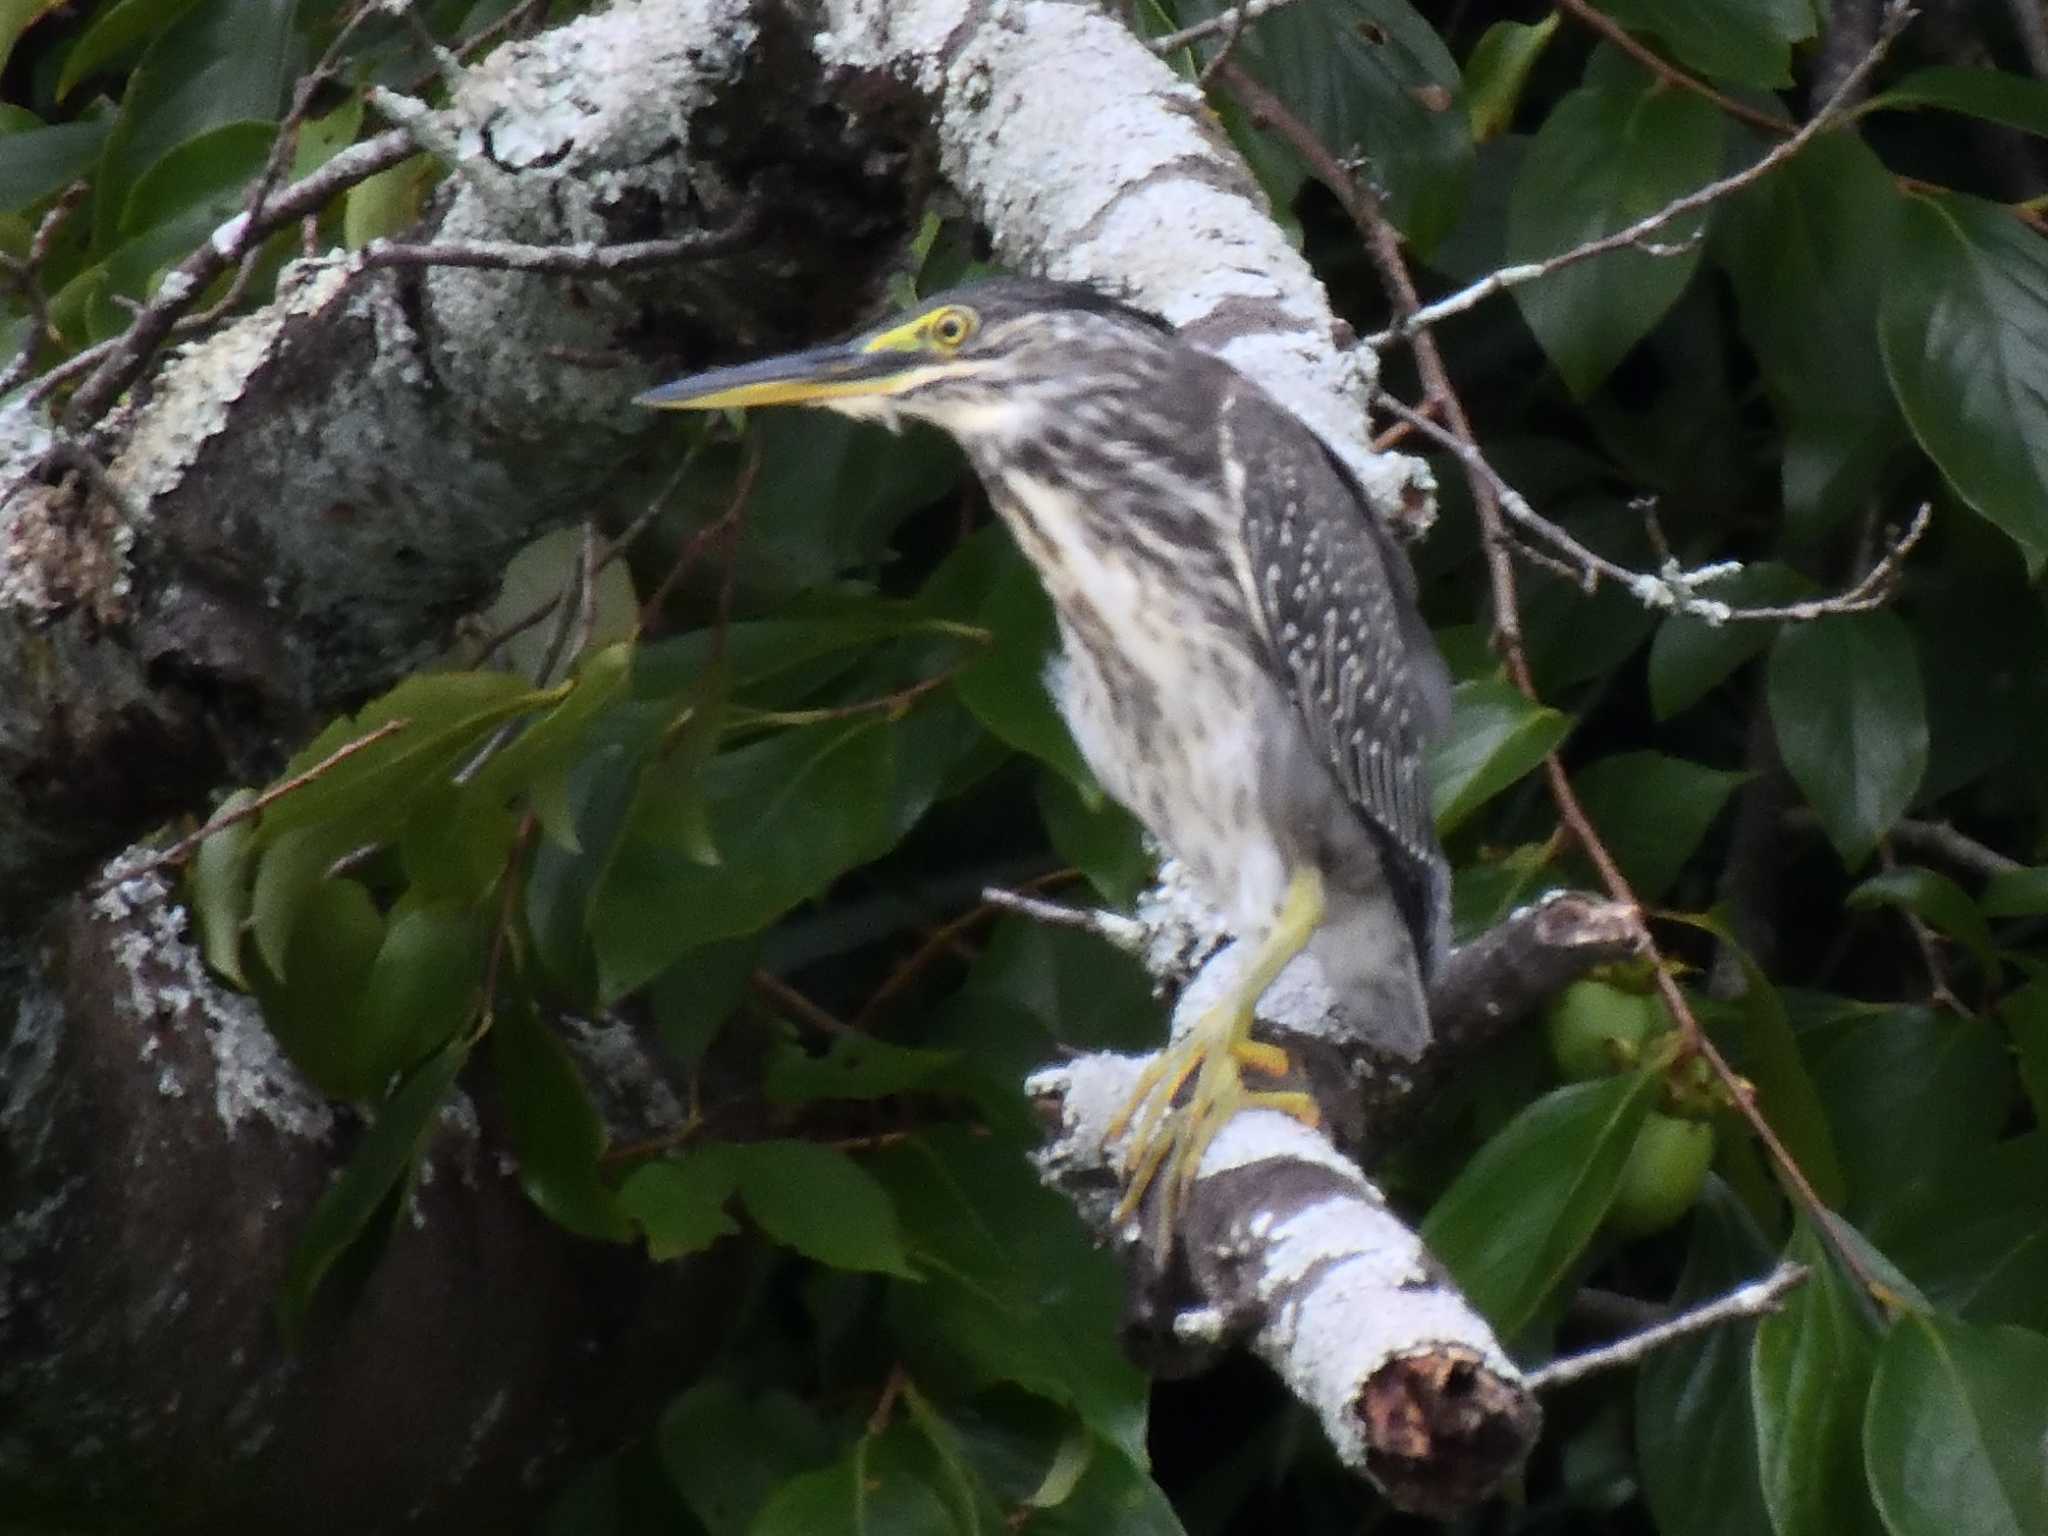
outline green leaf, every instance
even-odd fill
[[[842,1152],[818,1144],[794,1140],[750,1143],[731,1147],[728,1154],[736,1171],[740,1195],[750,1215],[770,1238],[833,1268],[881,1272],[914,1279],[894,1207],[882,1184]]]
[[[1746,774],[1716,770],[1646,750],[1608,757],[1574,773],[1573,784],[1589,817],[1638,895],[1652,902],[1663,900],[1733,791],[1748,779]]]
[[[2048,1336],[2016,1328],[1981,1328],[1937,1315],[1907,1314],[1896,1323],[1881,1347],[1864,1430],[1865,1457],[1872,1490],[1891,1536],[2025,1536],[2048,1529],[2048,1479],[2042,1472],[2042,1447],[2048,1440]]]
[[[833,1099],[867,1100],[891,1096],[924,1086],[958,1060],[956,1052],[913,1049],[860,1034],[835,1035],[825,1055],[816,1057],[788,1042],[779,1043],[770,1055],[761,1084],[766,1097],[771,1103],[794,1104]]]
[[[1504,1336],[1512,1337],[1533,1319],[1541,1305],[1568,1276],[1604,1218],[1643,1119],[1655,1101],[1660,1081],[1654,1073],[1637,1073],[1557,1089],[1531,1105],[1481,1147],[1469,1164],[1432,1208],[1420,1231],[1426,1243],[1451,1271],[1468,1298]]]
[[[290,945],[304,909],[335,860],[349,850],[349,840],[324,827],[302,827],[281,837],[259,853],[251,898],[250,922],[257,949],[270,974],[280,980],[289,979]]]
[[[1782,475],[1788,511],[1804,536],[1823,529],[1865,501],[1884,462],[1899,451],[1900,427],[1878,346],[1877,317],[1899,224],[1900,200],[1893,175],[1870,147],[1852,133],[1824,134],[1787,163],[1728,201],[1712,249],[1733,282],[1742,334],[1756,358],[1786,439]],[[1807,594],[1790,590],[1776,601]]]
[[[357,1029],[365,1074],[378,1084],[405,1069],[464,1029],[475,1016],[488,942],[485,920],[475,909],[445,903],[408,901],[393,913],[362,993]]]
[[[523,998],[503,999],[491,1028],[491,1065],[503,1102],[509,1139],[518,1162],[522,1185],[536,1206],[563,1226],[582,1236],[623,1242],[632,1230],[616,1196],[600,1176],[598,1160],[606,1145],[606,1132],[576,1064],[559,1036],[546,1026]]]
[[[321,880],[308,894],[286,950],[287,964],[282,975],[252,975],[268,1026],[292,1061],[326,1096],[344,1099],[368,1098],[384,1089],[393,1066],[391,1044],[362,1012],[361,1004],[385,935],[384,920],[364,886],[350,879]]]
[[[793,1478],[772,1495],[749,1528],[748,1536],[955,1536],[958,1530],[943,1499],[904,1449],[910,1431],[899,1425],[880,1435],[865,1435],[839,1462]]]
[[[378,1112],[374,1123],[358,1144],[345,1170],[318,1201],[290,1258],[278,1303],[281,1327],[288,1337],[296,1338],[306,1318],[319,1285],[343,1253],[364,1233],[380,1210],[412,1173],[436,1117],[467,1057],[467,1044],[454,1041],[421,1065]]]
[[[1144,1464],[1146,1380],[1126,1359],[1116,1337],[1122,1286],[1114,1261],[1093,1245],[1068,1204],[1038,1185],[1017,1147],[948,1127],[882,1150],[869,1165],[888,1188],[902,1219],[905,1242],[925,1281],[918,1286],[892,1286],[890,1301],[901,1317],[900,1336],[947,1355],[945,1366],[969,1383],[1009,1382],[1074,1410],[1088,1427],[1119,1449],[1119,1459]]]
[[[275,125],[267,122],[234,122],[207,131],[166,154],[133,184],[122,216],[120,232],[123,237],[139,236],[193,212],[212,226],[224,222],[244,207],[249,184],[265,165],[275,136]]]
[[[1676,5],[1650,0],[1600,0],[1600,9],[1629,28],[1660,38],[1678,61],[1693,71],[1723,82],[1768,89],[1790,86],[1790,45],[1808,40],[1815,32],[1814,12],[1807,0],[1702,0]]]
[[[1833,1033],[1813,1057],[1813,1078],[1826,1108],[1848,1184],[1849,1210],[1860,1217],[1885,1210],[1916,1177],[1941,1171],[1951,1177],[1966,1176],[1989,1152],[2015,1097],[2012,1071],[2000,1034],[1986,1019],[1953,1016],[1922,1007],[1900,1007],[1856,1018]]]
[[[643,984],[697,945],[754,931],[803,900],[816,895],[841,873],[884,852],[892,839],[887,815],[896,768],[894,732],[875,716],[785,730],[757,743],[719,754],[699,775],[711,833],[723,861],[715,868],[693,863],[667,843],[662,824],[661,780],[635,802],[633,816],[590,903],[589,930],[595,942],[604,999],[615,999]]]
[[[1853,869],[1867,860],[1878,842],[1912,802],[1927,764],[1929,739],[1920,672],[1910,635],[1895,613],[1877,612],[1828,618],[1785,628],[1773,648],[1768,671],[1768,702],[1783,761],[1846,865]]]
[[[203,956],[214,971],[245,992],[250,988],[240,960],[244,926],[251,912],[250,874],[254,853],[254,827],[250,819],[223,828],[201,842],[192,866],[191,887],[193,909],[200,929]],[[254,802],[254,792],[243,788],[227,796],[213,814],[216,818],[236,813]]]
[[[485,800],[503,803],[547,771],[564,766],[574,754],[586,747],[594,721],[625,692],[634,672],[634,647],[623,641],[586,656],[565,695],[547,711],[528,722],[518,734],[479,769],[470,782],[471,791]]]
[[[1717,625],[1687,615],[1672,615],[1661,623],[1649,653],[1648,676],[1653,710],[1660,721],[1668,719],[1703,699],[1745,663],[1769,648],[1778,627],[1766,622],[1733,621]],[[1754,565],[1712,589],[1716,599],[1734,605],[1777,606],[1811,596],[1814,584],[1788,567],[1773,562]]]
[[[1504,133],[1511,124],[1532,68],[1558,29],[1559,17],[1556,12],[1533,24],[1500,21],[1489,26],[1474,47],[1463,72],[1472,137],[1480,143]]]
[[[992,735],[1052,767],[1091,800],[1101,795],[1046,687],[1046,671],[1058,643],[1053,607],[1029,565],[1019,556],[1004,563],[975,620],[996,638],[988,654],[964,668],[954,682],[959,698]]]
[[[1640,1370],[1633,1402],[1638,1461],[1645,1498],[1660,1536],[1762,1536],[1771,1529],[1758,1476],[1759,1448],[1750,1381],[1750,1353],[1756,1322],[1742,1319],[1680,1339],[1649,1355]],[[1735,1196],[1717,1179],[1711,1178],[1693,1219],[1691,1246],[1672,1307],[1679,1310],[1717,1297],[1765,1270],[1774,1256]]]
[[[103,120],[91,120],[35,128],[0,136],[0,215],[25,209],[89,173],[107,136],[108,124]]]
[[[828,1460],[835,1451],[834,1441],[809,1404],[782,1392],[747,1393],[728,1381],[715,1378],[699,1383],[673,1401],[661,1418],[655,1437],[661,1460],[676,1490],[708,1536],[742,1536],[770,1497],[791,1478]]]
[[[1900,243],[1886,270],[1879,325],[1884,357],[1895,393],[1915,436],[1960,498],[2016,540],[2034,570],[2048,557],[2048,505],[2039,492],[2048,475],[2048,255],[2039,236],[2003,207],[1954,194],[1914,196],[1905,202]]]
[[[121,0],[99,12],[65,57],[55,93],[59,100],[65,99],[87,76],[119,62],[127,54],[166,29],[193,7],[197,0]]]
[[[1492,678],[1458,684],[1453,692],[1451,724],[1444,739],[1431,753],[1432,806],[1439,833],[1448,834],[1484,803],[1537,767],[1568,733],[1572,722],[1560,712],[1530,701],[1504,679]]]
[[[2048,916],[2048,866],[2034,866],[1992,875],[1986,885],[1980,902],[1981,910],[1989,918]]]
[[[1592,70],[1603,78],[1569,94],[1550,113],[1526,154],[1510,203],[1507,237],[1510,262],[1541,261],[1624,228],[1711,179],[1720,168],[1725,122],[1717,108],[1690,92],[1669,90],[1647,73]],[[1584,399],[1670,307],[1699,264],[1697,245],[1661,257],[1630,249],[1596,256],[1513,290],[1524,318],[1575,396]],[[1697,216],[1667,224],[1654,238],[1669,246],[1693,240],[1704,222]]]
[[[1093,805],[1069,779],[1049,771],[1038,776],[1035,800],[1058,857],[1085,874],[1098,897],[1114,908],[1129,910],[1150,880],[1155,868],[1155,859],[1147,847],[1142,827],[1128,811],[1098,794]]]
[[[1786,1257],[1807,1266],[1810,1278],[1756,1328],[1752,1385],[1763,1491],[1777,1536],[1849,1536],[1882,1532],[1868,1492],[1861,1452],[1862,1417],[1876,1352],[1871,1312],[1802,1219]]]
[[[2008,1034],[2018,1065],[2020,1076],[2039,1125],[2048,1126],[2048,983],[2036,981],[2009,993],[1999,1004],[1998,1015]]]
[[[276,120],[305,54],[305,42],[295,26],[299,0],[201,0],[152,42],[128,78],[117,123],[106,141],[95,186],[94,247],[112,249],[131,189],[162,156],[225,123]]]
[[[416,224],[434,164],[430,157],[421,154],[377,172],[349,186],[343,201],[342,238],[346,250],[357,251],[377,239],[397,237]]]
[[[1406,0],[1329,0],[1326,4],[1272,11],[1247,30],[1241,44],[1259,74],[1338,156],[1369,154],[1372,181],[1383,190],[1389,217],[1425,258],[1457,220],[1473,155],[1460,70],[1434,29]]]
[[[738,1224],[726,1213],[726,1203],[737,1186],[737,1173],[723,1144],[644,1165],[622,1183],[618,1196],[619,1210],[643,1230],[653,1259],[670,1260],[705,1250],[721,1237],[739,1232]]]
[[[335,721],[288,763],[286,778],[304,773],[355,743],[367,743],[267,808],[259,825],[259,835],[266,844],[295,829],[322,824],[346,826],[352,838],[365,842],[400,829],[416,798],[452,773],[501,723],[550,704],[562,695],[556,691],[535,691],[517,677],[497,672],[417,673],[350,718]],[[394,725],[398,728],[380,739],[370,739],[378,730]]]
[[[1913,72],[1861,105],[1858,115],[1890,110],[1932,107],[1955,112],[2041,136],[2048,136],[2048,86],[2037,80],[2002,70],[1953,66],[1932,66]]]
[[[1903,1196],[1888,1202],[1879,1233],[1887,1251],[1924,1291],[1930,1303],[1974,1322],[2048,1329],[2048,1133],[2036,1130],[1973,1155],[1960,1177],[1952,1170],[1929,1170],[1916,1178]]]
[[[1994,940],[1984,915],[1967,893],[1947,876],[1920,866],[1899,866],[1862,881],[1848,893],[1844,903],[1853,910],[1890,907],[1916,915],[1939,932],[1964,945],[1975,960],[1986,985],[1994,988],[2001,984],[2003,973],[1996,956]]]

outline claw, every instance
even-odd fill
[[[1323,915],[1322,881],[1312,869],[1295,875],[1273,929],[1254,951],[1239,984],[1143,1070],[1129,1098],[1110,1122],[1105,1139],[1113,1143],[1131,1131],[1124,1162],[1126,1187],[1114,1216],[1118,1226],[1133,1215],[1164,1168],[1167,1180],[1158,1203],[1158,1244],[1163,1254],[1169,1244],[1175,1217],[1184,1205],[1210,1141],[1243,1108],[1264,1108],[1286,1113],[1314,1128],[1321,1119],[1312,1097],[1300,1092],[1246,1090],[1241,1077],[1244,1070],[1279,1078],[1291,1072],[1291,1060],[1282,1048],[1250,1037],[1256,1002],[1287,963],[1304,947]]]

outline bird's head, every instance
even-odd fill
[[[966,442],[985,435],[1015,435],[1057,398],[1121,361],[1123,378],[1170,333],[1160,320],[1082,285],[1004,277],[939,293],[909,313],[835,343],[684,377],[637,396],[636,403],[653,408],[699,410],[789,404],[817,406],[894,426],[899,416],[928,420]]]

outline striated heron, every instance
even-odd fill
[[[1053,688],[1085,758],[1108,792],[1129,807],[1253,947],[1227,995],[1151,1065],[1111,1130],[1112,1142],[1132,1127],[1122,1214],[1130,1213],[1170,1157],[1160,1221],[1169,1223],[1215,1131],[1242,1106],[1274,1107],[1315,1123],[1308,1095],[1248,1089],[1240,1070],[1283,1075],[1286,1054],[1251,1037],[1254,1004],[1292,958],[1312,947],[1336,994],[1390,1040],[1426,1041],[1425,982],[1447,944],[1449,875],[1432,824],[1423,750],[1447,714],[1447,672],[1417,611],[1411,570],[1351,476],[1313,431],[1230,365],[1183,342],[1159,319],[1080,285],[1000,278],[937,295],[909,316],[832,345],[687,377],[639,396],[638,404],[677,410],[802,403],[891,424],[903,416],[930,421],[957,439],[1053,599],[1064,647]]]

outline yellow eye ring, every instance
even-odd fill
[[[949,350],[957,348],[967,340],[974,328],[974,319],[970,313],[960,308],[948,308],[935,315],[930,326],[930,335],[936,343]]]

